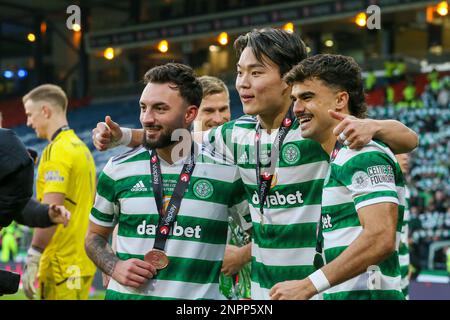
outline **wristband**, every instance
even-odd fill
[[[132,136],[132,130],[129,128],[120,127],[120,129],[122,133],[122,135],[120,139],[116,141],[112,141],[108,146],[110,148],[116,147],[121,145],[126,146],[131,142]]]
[[[326,290],[331,287],[330,283],[321,269],[320,269],[308,276],[308,277],[316,289],[318,293],[320,293]]]
[[[119,144],[122,145],[126,146],[131,143],[132,137],[132,130],[129,128],[120,127],[122,134],[122,136],[120,140],[119,139]]]

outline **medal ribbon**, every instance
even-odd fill
[[[189,184],[190,179],[195,167],[194,144],[191,144],[191,150],[190,159],[184,164],[170,200],[166,212],[164,209],[164,205],[163,200],[164,196],[163,191],[163,183],[160,162],[155,150],[153,149],[151,154],[150,165],[152,177],[152,183],[154,195],[159,215],[159,219],[156,233],[154,246],[153,248],[164,251],[165,245],[170,231],[175,221],[185,192]]]
[[[261,130],[261,126],[259,121],[256,128],[255,140],[256,154],[256,174],[257,182],[259,189],[260,212],[262,217],[264,213],[264,205],[268,195],[270,188],[273,176],[273,172],[263,172],[261,175],[260,148]],[[292,107],[290,107],[280,127],[276,138],[273,145],[273,148],[270,153],[270,158],[273,153],[276,149],[280,150],[283,142],[289,131],[292,125],[295,118]]]

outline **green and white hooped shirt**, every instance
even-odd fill
[[[221,164],[203,150],[199,154],[188,188],[185,193],[174,225],[165,246],[165,251],[170,260],[169,265],[139,289],[123,286],[111,278],[106,294],[106,299],[225,299],[219,291],[219,276],[227,241],[228,219],[229,214],[243,216],[248,212],[248,204],[243,197],[245,193],[236,166],[232,166]],[[113,227],[118,223],[117,256],[122,260],[135,258],[143,260],[144,255],[153,248],[154,240],[159,217],[151,183],[150,158],[151,152],[143,147],[138,147],[123,155],[111,158],[103,170],[98,181],[96,200],[89,219],[100,226]],[[160,158],[161,169],[163,180],[165,200],[168,202],[177,182],[184,163],[183,159],[171,165]]]
[[[363,231],[358,215],[357,210],[363,207],[379,203],[388,202],[398,204],[398,218],[396,244],[396,250],[392,255],[377,265],[369,267],[366,272],[325,291],[323,295],[323,299],[404,299],[401,287],[401,278],[398,252],[405,205],[405,187],[402,173],[394,155],[390,149],[380,142],[372,141],[359,151],[350,150],[347,146],[342,148],[331,165],[323,190],[321,219],[323,234],[323,251],[325,259],[325,263],[329,263],[341,254]]]
[[[257,120],[252,116],[244,116],[236,120],[224,124],[208,132],[208,140],[215,153],[224,157],[231,163],[237,164],[245,189],[246,198],[250,205],[251,220],[253,224],[252,241],[251,286],[252,299],[268,300],[271,287],[279,282],[306,278],[310,274],[315,271],[313,264],[316,242],[316,229],[320,214],[323,182],[328,168],[328,155],[316,141],[302,138],[298,120],[294,120],[280,150],[271,187],[264,208],[264,232],[262,232],[257,182],[256,178],[255,139]],[[274,129],[271,133],[261,129],[261,163],[268,162],[274,141],[279,131]]]

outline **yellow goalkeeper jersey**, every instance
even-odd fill
[[[66,195],[64,205],[71,213],[71,218],[68,226],[58,225],[56,231],[41,258],[39,273],[40,281],[52,280],[59,284],[71,277],[95,275],[96,267],[86,254],[84,246],[85,238],[89,221],[89,216],[95,196],[95,183],[96,175],[94,161],[89,149],[69,127],[63,127],[54,136],[52,141],[43,151],[38,168],[37,187],[37,197],[40,202],[46,193],[62,193]]]

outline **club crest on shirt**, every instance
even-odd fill
[[[296,144],[292,143],[288,143],[283,147],[282,154],[282,158],[287,164],[291,165],[297,163],[300,158],[300,150],[298,146]]]
[[[358,189],[362,189],[366,188],[369,184],[370,183],[370,179],[368,175],[363,171],[358,171],[353,174],[351,182],[354,187]]]
[[[207,180],[203,179],[199,179],[201,180],[196,181],[193,187],[193,191],[196,196],[201,199],[207,199],[211,197],[212,196],[214,192],[214,188],[212,184],[212,183]]]

